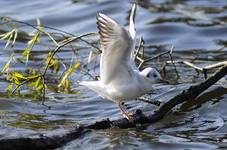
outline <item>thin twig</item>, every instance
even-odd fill
[[[82,67],[82,70],[81,70],[84,75],[87,75],[94,80],[97,80],[97,77],[95,77],[89,72],[90,71],[83,68],[85,67]]]
[[[15,87],[13,91],[12,90],[11,94],[14,94],[17,89],[18,89],[25,84],[31,81],[32,80],[34,80],[41,76],[41,75],[37,76],[35,78],[31,78],[27,79]]]
[[[203,67],[199,67],[192,63],[188,61],[173,61],[173,63],[181,63],[193,68],[198,72],[200,71],[201,72],[205,75],[204,76],[205,80],[207,77],[207,71],[217,68],[221,67],[227,64],[227,61],[219,62],[215,64],[210,65]],[[172,63],[171,61],[167,61],[166,63]]]
[[[44,77],[46,73],[51,61],[56,53],[63,47],[68,44],[72,42],[82,38],[83,37],[95,34],[97,33],[94,33],[90,32],[92,33],[88,33],[78,36],[79,37],[74,37],[70,38],[66,41],[55,48],[53,52],[51,54],[49,61],[48,61],[43,73],[43,75]]]
[[[43,105],[45,101],[46,89],[45,79],[43,75],[42,78],[42,83],[43,81],[42,85],[43,83],[43,88],[42,91],[43,89],[42,98],[42,103]]]
[[[169,54],[171,50],[168,50],[168,51],[161,53],[152,57],[141,61],[141,62],[138,68],[140,69],[144,64],[145,63],[150,61],[154,59],[156,59],[164,55]]]
[[[142,48],[143,50],[144,41],[142,36],[139,41],[139,45],[136,50],[135,52],[135,56],[136,60],[138,56],[139,58],[139,53]],[[142,57],[143,57],[143,56],[142,55]]]
[[[154,59],[156,59],[166,54],[169,54],[170,52],[170,50],[169,50],[165,52],[163,52],[155,56],[144,60],[144,62],[148,62]]]
[[[173,55],[174,46],[172,44],[172,46],[169,53],[169,57],[171,62],[174,67],[174,69],[176,73],[176,79],[180,79],[178,78],[180,77],[176,68],[176,66],[173,60],[172,53]]]
[[[145,97],[140,97],[138,98],[137,99],[137,100],[142,101],[146,103],[152,104],[158,106],[160,106],[162,102],[159,101],[154,99],[150,99]]]
[[[10,23],[12,22],[27,25],[25,26],[29,26],[39,31],[41,30],[36,26],[38,25],[34,25],[26,22],[10,19],[12,20],[10,20],[7,21],[1,24],[5,24]],[[61,33],[58,32],[64,33],[63,35],[62,33],[61,35],[65,37],[66,36],[64,34],[70,35],[71,36],[76,37],[78,37],[73,34],[59,29],[51,27],[44,25],[41,26],[44,28],[53,30],[58,31],[57,35],[58,34],[59,34]],[[96,46],[93,44],[89,42],[88,41],[81,38],[78,40],[80,40],[86,43],[100,52],[101,52],[101,49]],[[45,34],[55,43],[55,45],[59,46],[59,42],[58,44],[55,39],[50,35],[51,34],[45,31],[41,31]],[[99,33],[95,33],[96,35]]]

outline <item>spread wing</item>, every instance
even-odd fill
[[[130,63],[131,56],[132,52],[133,40],[131,36],[128,31],[127,31],[116,22],[112,19],[104,14],[98,13],[97,16],[97,26],[99,30],[101,46],[102,51],[100,65],[100,70],[101,82],[105,84],[112,82],[114,82],[117,84],[131,80],[132,75],[132,66]]]

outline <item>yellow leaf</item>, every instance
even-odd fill
[[[6,49],[10,43],[10,41],[12,38],[13,37],[13,33],[11,33],[9,37],[5,46]]]
[[[8,70],[10,66],[10,64],[13,58],[14,54],[11,54],[9,61],[7,62],[1,72],[3,73],[8,72]]]
[[[38,77],[40,77],[40,75],[38,74],[34,75],[32,75],[25,78],[28,79],[34,79]]]
[[[26,56],[26,65],[27,63],[28,62],[30,53],[33,48],[35,44],[35,41],[36,43],[39,37],[39,33],[41,32],[37,32],[34,36],[28,43],[26,48],[22,54],[25,58]]]
[[[1,37],[2,35],[1,40],[4,40],[8,38],[11,34],[11,32],[7,32],[7,33],[1,35]]]
[[[16,44],[15,43],[18,35],[18,32],[16,28],[15,30],[14,33],[15,31],[13,40],[12,45]]]
[[[10,93],[12,92],[13,84],[11,84],[13,83],[9,84],[7,88],[7,92]]]
[[[14,79],[14,83],[17,85],[20,85],[21,82],[19,80],[15,75],[13,78]]]
[[[40,77],[36,80],[35,85],[36,89],[39,85],[41,80],[41,77]]]
[[[0,35],[0,40],[7,40],[7,42],[5,46],[5,48],[8,47],[8,46],[10,43],[13,37],[12,47],[14,45],[17,35],[17,29],[14,29],[6,33]]]
[[[26,79],[28,78],[23,75],[15,71],[14,73],[13,71],[13,76],[21,79]]]
[[[9,63],[7,63],[2,70],[2,74],[4,72],[8,72],[9,66],[10,66]]]
[[[58,86],[59,87],[60,87],[64,86],[66,81],[72,72],[80,66],[80,63],[77,63],[75,64],[68,69],[65,74],[62,78]]]

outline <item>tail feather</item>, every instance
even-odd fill
[[[79,84],[85,86],[90,89],[97,93],[101,96],[103,97],[105,95],[101,94],[103,93],[103,88],[100,83],[100,81],[83,81],[79,82]]]

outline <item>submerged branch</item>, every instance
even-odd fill
[[[90,131],[88,130],[86,130],[80,127],[79,127],[64,135],[59,135],[51,137],[45,136],[41,136],[37,138],[26,138],[10,139],[1,139],[0,142],[0,150],[23,150],[27,149],[38,150],[45,150],[54,149],[60,147],[69,142],[73,140],[71,139],[75,139],[88,132]]]

